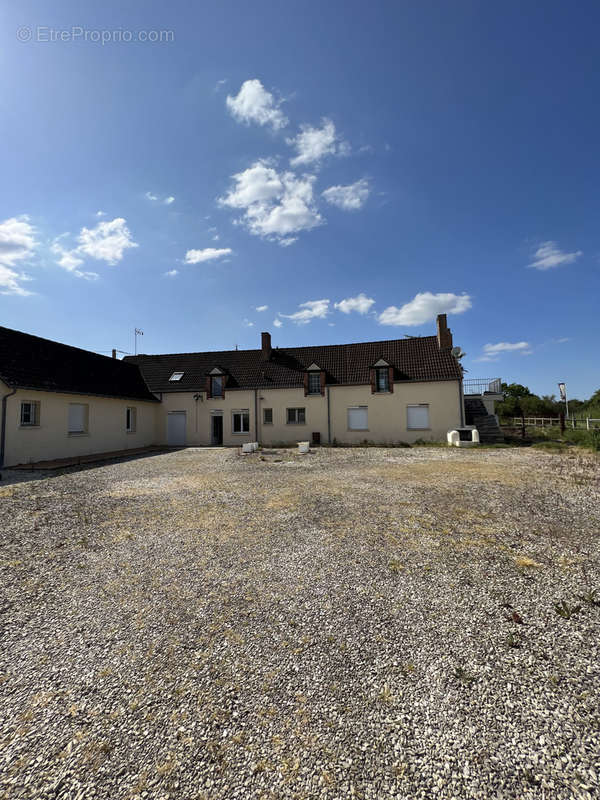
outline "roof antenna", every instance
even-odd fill
[[[235,344],[234,347],[235,347],[235,351],[238,351],[238,344]]]
[[[139,336],[143,336],[144,332],[136,327],[135,329],[134,327],[134,354],[137,355],[137,337]]]

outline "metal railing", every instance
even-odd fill
[[[486,393],[494,393],[501,394],[502,392],[500,378],[475,378],[471,379],[463,379],[463,389],[464,395],[482,395]]]

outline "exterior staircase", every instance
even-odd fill
[[[466,423],[469,425],[474,425],[478,431],[481,443],[503,443],[505,439],[499,426],[495,415],[488,414],[485,406],[481,399],[474,397],[473,398],[465,397],[465,409]]]

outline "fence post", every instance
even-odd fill
[[[588,431],[590,429],[589,422],[589,417],[586,417],[586,427]]]

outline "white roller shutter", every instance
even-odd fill
[[[429,405],[413,405],[407,407],[407,429],[429,429],[430,425],[429,418]]]
[[[69,404],[68,429],[69,433],[81,433],[86,431],[86,406],[83,404]]]
[[[368,430],[368,406],[361,406],[359,407],[352,407],[348,408],[348,430]]]

